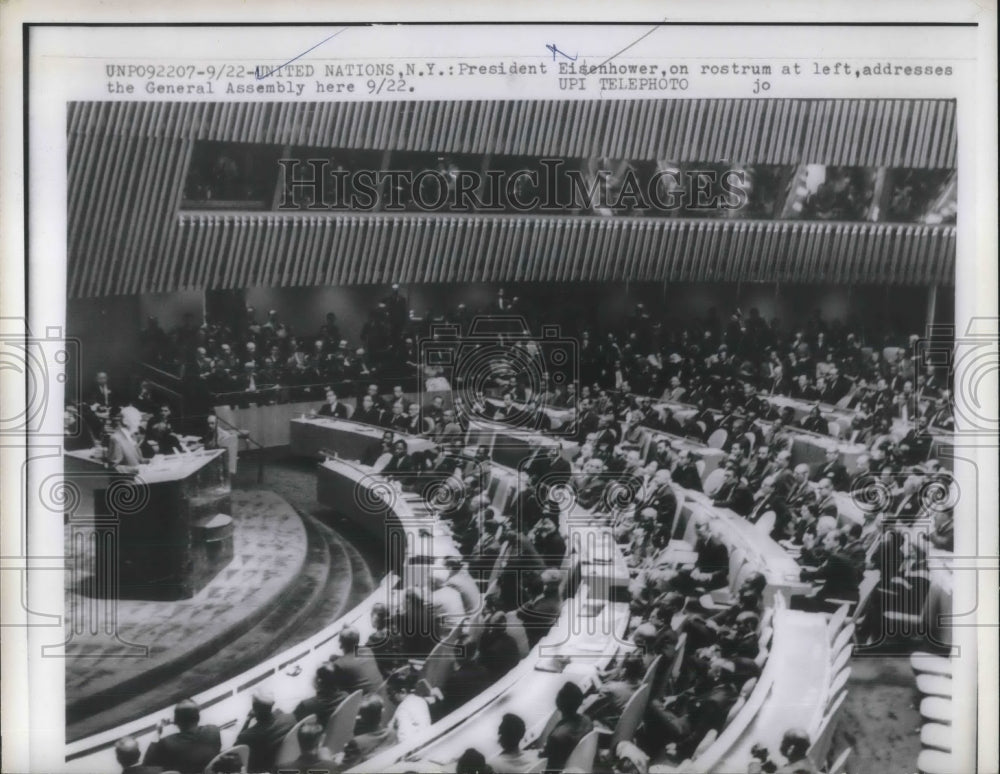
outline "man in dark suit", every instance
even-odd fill
[[[321,745],[324,735],[324,726],[315,722],[302,724],[299,728],[297,734],[301,753],[295,760],[278,763],[277,770],[287,774],[294,772],[301,774],[336,774],[340,771],[340,767],[328,757],[324,757],[323,753],[329,754],[325,749],[321,749]]]
[[[106,417],[110,411],[114,406],[119,405],[119,401],[110,388],[108,374],[102,371],[97,373],[93,387],[86,393],[85,402],[98,416]]]
[[[701,492],[702,488],[701,476],[693,459],[690,451],[684,450],[679,453],[676,465],[671,472],[671,478],[677,486],[694,491]]]
[[[801,579],[818,581],[822,584],[814,597],[803,597],[796,607],[808,610],[822,610],[824,599],[857,600],[859,587],[863,573],[863,555],[859,558],[856,551],[846,550],[851,537],[845,532],[834,530],[826,534],[823,543],[826,557],[820,566],[813,570],[802,568]]]
[[[354,627],[346,627],[340,632],[339,641],[342,655],[331,660],[333,668],[338,674],[341,687],[348,693],[361,689],[366,694],[373,692],[382,682],[382,677],[373,653],[369,648],[360,646],[360,633]]]
[[[372,756],[378,751],[396,743],[396,732],[390,727],[382,727],[382,717],[385,705],[379,694],[371,694],[364,699],[359,707],[354,737],[348,742],[344,750],[343,769],[349,769]]]
[[[672,487],[671,473],[665,469],[660,469],[654,475],[652,481],[652,489],[636,506],[637,513],[646,508],[656,509],[658,525],[665,534],[670,534],[677,508],[677,498]]]
[[[813,482],[825,478],[830,479],[836,491],[846,491],[849,483],[849,478],[845,466],[840,462],[839,455],[839,451],[835,448],[829,448],[826,452],[826,460],[823,465],[818,468],[812,477]]]
[[[337,395],[332,388],[328,387],[325,390],[325,403],[319,408],[318,415],[323,416],[332,417],[342,419],[347,419],[348,413],[346,405],[340,403]]]
[[[561,613],[562,601],[560,591],[561,573],[558,569],[548,568],[541,575],[541,592],[521,606],[517,613],[524,625],[529,642],[532,647],[546,635]]]
[[[759,446],[755,451],[754,455],[749,459],[743,473],[746,478],[751,489],[755,490],[759,489],[763,479],[769,475],[770,457],[770,451],[768,446]]]
[[[749,489],[740,479],[736,470],[727,466],[723,483],[713,500],[713,504],[718,507],[727,508],[742,516],[747,516],[753,508],[753,496]]]
[[[296,721],[300,721],[310,715],[315,715],[318,721],[324,729],[330,717],[347,695],[343,689],[340,680],[340,675],[330,663],[323,663],[317,669],[313,683],[315,691],[315,695],[300,702],[294,709],[294,714]]]
[[[115,745],[115,753],[117,761],[122,767],[122,774],[161,774],[164,768],[157,766],[139,765],[140,751],[137,741],[132,736],[127,736],[118,740]]]
[[[211,725],[199,726],[200,712],[197,704],[189,699],[184,699],[175,706],[173,723],[180,730],[176,733],[160,738],[152,744],[146,752],[144,763],[149,766],[159,766],[167,770],[175,770],[183,774],[201,774],[207,765],[221,750],[221,739],[218,727]],[[157,731],[159,736],[170,721],[159,722]]]
[[[792,521],[792,516],[784,501],[775,491],[775,476],[767,476],[763,480],[754,505],[747,517],[750,522],[755,523],[768,511],[775,511],[775,520],[771,535],[772,539],[778,540],[790,538],[789,526]]]
[[[823,417],[819,406],[815,405],[807,416],[800,422],[802,429],[818,434],[825,435],[829,435],[829,427],[828,423]]]
[[[290,714],[274,708],[274,697],[268,690],[258,689],[253,693],[251,710],[247,720],[235,741],[235,745],[247,745],[249,749],[248,771],[255,772],[269,771],[273,769],[280,744],[295,724],[295,718]]]
[[[372,396],[366,394],[362,397],[360,407],[351,417],[353,421],[359,422],[375,426],[381,426],[383,412],[375,405]]]
[[[801,463],[795,467],[791,484],[784,496],[785,503],[791,511],[798,513],[803,506],[811,506],[816,502],[815,494],[809,485],[809,468],[807,464]]]
[[[575,682],[566,682],[556,696],[556,707],[560,712],[560,719],[545,741],[543,755],[547,760],[547,770],[561,771],[567,760],[579,741],[593,729],[593,723],[590,718],[579,712],[583,699],[583,692]]]
[[[479,642],[479,662],[489,670],[493,680],[498,679],[515,667],[520,662],[520,654],[516,640],[507,631],[506,615],[498,610],[485,621],[484,629]]]
[[[455,669],[447,677],[442,689],[445,698],[435,708],[440,718],[447,715],[477,696],[493,683],[494,676],[487,664],[479,663],[476,649],[472,643],[465,643],[457,655]]]

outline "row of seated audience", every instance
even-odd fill
[[[202,387],[209,393],[227,394],[276,388],[255,402],[266,403],[321,396],[321,385],[342,383],[345,397],[360,397],[367,382],[413,377],[420,362],[419,343],[438,322],[458,326],[464,334],[482,316],[520,314],[528,318],[533,330],[541,323],[560,325],[562,334],[577,341],[580,383],[618,390],[623,382],[638,394],[685,394],[692,404],[702,393],[713,407],[722,407],[722,387],[733,380],[747,381],[767,393],[832,403],[864,404],[872,415],[884,410],[908,415],[914,408],[907,404],[910,394],[918,401],[945,399],[941,409],[948,407],[948,385],[935,367],[914,362],[920,349],[918,336],[865,336],[857,324],[827,321],[817,312],[790,330],[777,320],[766,321],[756,309],[724,316],[711,309],[704,319],[671,318],[667,309],[653,315],[640,302],[629,315],[611,325],[598,319],[595,309],[559,309],[563,304],[523,304],[500,289],[495,300],[477,310],[460,303],[450,309],[430,310],[418,324],[403,291],[396,284],[375,307],[361,330],[361,342],[350,343],[342,337],[335,313],[330,312],[314,334],[295,334],[273,309],[262,324],[249,306],[239,320],[197,323],[190,314],[168,333],[151,317],[142,333],[142,361],[181,374],[183,383]],[[882,355],[887,344],[900,350],[895,358]]]

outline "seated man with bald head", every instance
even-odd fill
[[[331,659],[332,665],[337,675],[341,688],[349,694],[361,689],[365,694],[373,692],[381,683],[383,678],[373,651],[369,648],[360,645],[360,635],[357,629],[346,626],[339,634],[339,643],[343,655]]]
[[[167,770],[175,770],[183,774],[200,774],[208,764],[221,750],[221,739],[218,727],[211,725],[199,726],[200,714],[198,706],[193,700],[185,699],[178,703],[174,710],[174,724],[179,728],[178,732],[159,739],[150,746],[145,756],[144,763],[150,766],[159,766]],[[158,727],[158,734],[162,734],[163,728],[167,725],[167,721],[161,721]]]
[[[115,753],[117,761],[122,767],[123,774],[160,774],[164,771],[162,767],[139,764],[140,756],[140,749],[136,740],[129,735],[118,740],[115,745]]]

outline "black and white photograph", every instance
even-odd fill
[[[27,191],[28,305],[45,295],[48,267],[33,239],[65,246],[54,282],[63,317],[24,329],[22,434],[45,463],[23,463],[26,528],[40,523],[60,613],[22,602],[29,647],[52,674],[46,726],[59,725],[50,771],[155,774],[378,772],[677,774],[946,774],[977,771],[976,690],[996,691],[977,659],[975,628],[996,615],[976,608],[975,574],[996,502],[978,498],[996,446],[996,322],[961,289],[976,282],[969,190],[979,175],[967,96],[950,79],[976,71],[948,58],[969,28],[948,29],[939,57],[902,43],[881,56],[870,28],[864,54],[661,57],[656,48],[695,29],[641,24],[551,38],[535,56],[392,55],[387,45],[355,58],[330,47],[377,30],[347,26],[298,29],[287,58],[183,55],[158,63],[93,51],[93,79],[46,113],[46,134],[65,144],[25,148],[66,177],[61,204]],[[636,47],[600,57],[603,31]],[[398,29],[428,47],[434,27]],[[741,89],[712,93],[717,78],[737,78]],[[518,77],[549,90],[517,95]]]

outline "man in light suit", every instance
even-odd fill
[[[121,472],[137,472],[140,465],[148,462],[142,455],[135,441],[122,422],[121,410],[117,409],[111,416],[113,429],[109,437],[108,458],[108,463]]]

